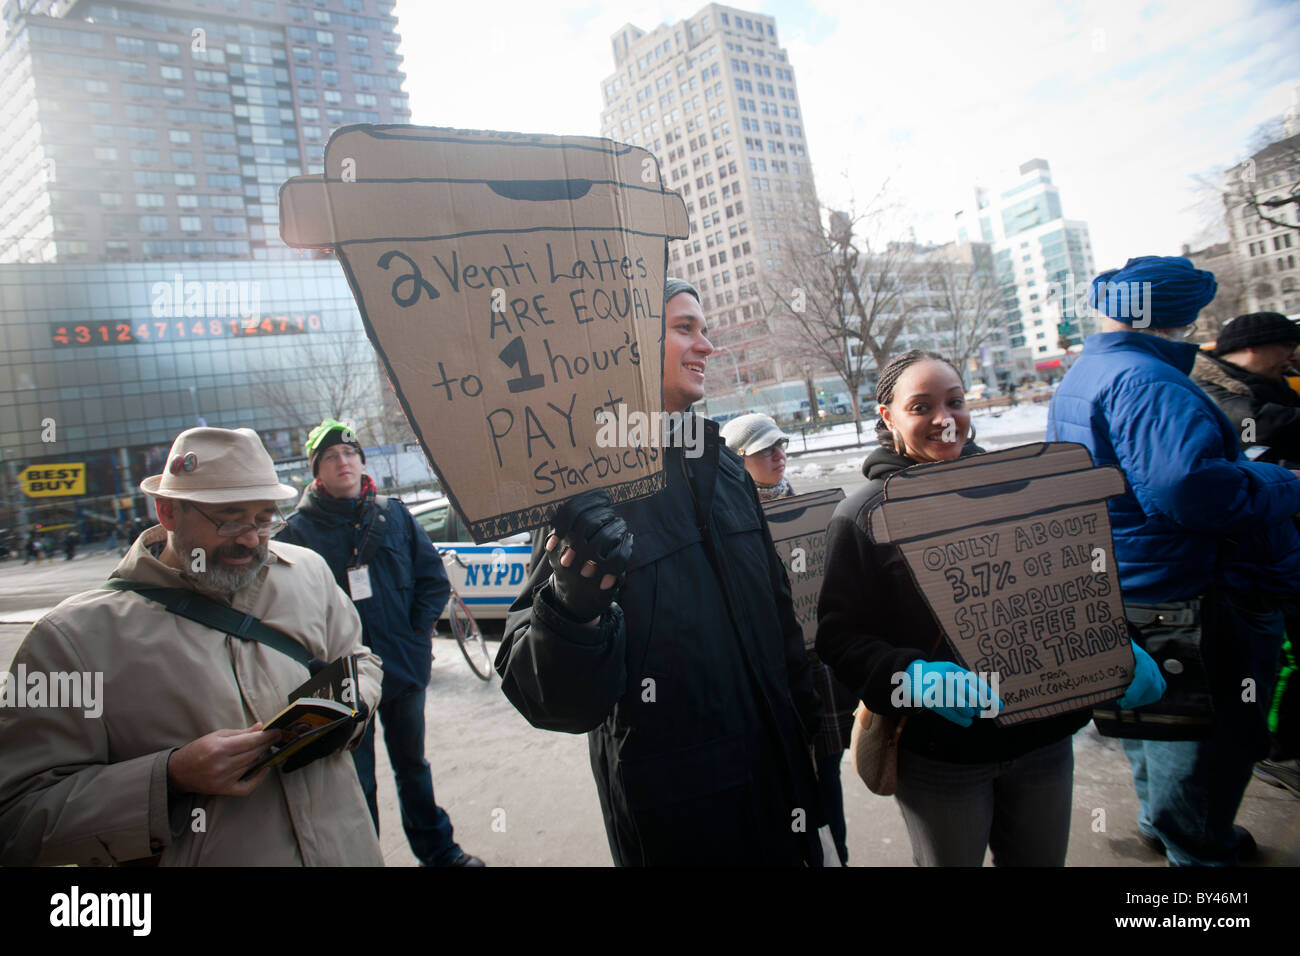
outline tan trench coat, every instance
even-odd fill
[[[0,865],[111,864],[159,855],[162,865],[382,865],[383,859],[350,753],[343,750],[287,775],[275,768],[251,795],[244,797],[194,795],[171,799],[170,821],[165,764],[171,750],[218,729],[241,729],[269,719],[285,706],[287,693],[307,679],[307,669],[287,656],[258,643],[221,634],[134,593],[94,589],[68,598],[34,625],[15,656],[11,672],[103,672],[102,716],[88,718],[82,708],[0,707]],[[358,615],[318,554],[271,540],[269,561],[252,583],[234,595],[232,606],[296,637],[314,657],[327,662],[350,652],[359,654],[360,696],[374,714],[380,695],[381,661],[362,644]],[[166,539],[165,530],[155,526],[140,537],[114,572],[116,576],[171,587],[192,587],[178,573],[151,556],[148,547]]]

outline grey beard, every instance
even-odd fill
[[[250,565],[237,569],[214,566],[209,567],[203,572],[189,572],[187,576],[193,578],[206,589],[226,593],[238,591],[252,582],[266,562],[265,554],[256,558]]]
[[[193,549],[177,534],[177,550],[187,564],[181,574],[206,589],[222,593],[236,592],[251,583],[268,560],[269,553],[266,542],[260,543],[258,547],[252,550],[252,563],[238,568],[228,568],[221,565],[216,554],[205,555],[205,571],[194,571],[192,565]]]

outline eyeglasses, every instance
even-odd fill
[[[351,460],[357,460],[360,456],[356,449],[348,445],[341,445],[336,449],[332,449],[321,457],[322,463],[335,463],[344,458]]]
[[[269,537],[285,527],[287,522],[278,513],[265,522],[231,522],[219,521],[208,515],[190,501],[188,506],[214,524],[218,536],[232,538],[239,537],[245,534],[250,530],[255,530],[259,537]]]
[[[772,445],[763,450],[752,453],[753,457],[766,458],[772,458],[777,448],[783,452],[788,444],[788,439],[782,438]]]

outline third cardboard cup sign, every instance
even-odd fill
[[[545,524],[558,503],[582,491],[606,487],[615,502],[649,495],[663,486],[663,457],[652,441],[633,447],[608,447],[599,440],[602,411],[630,418],[662,410],[663,295],[667,240],[689,234],[684,203],[677,194],[663,188],[656,159],[644,149],[601,139],[401,126],[351,126],[334,131],[325,150],[323,175],[294,177],[280,188],[281,234],[288,245],[333,249],[341,261],[366,327],[421,445],[477,543]]]
[[[1069,712],[1120,696],[1132,679],[1134,664],[1117,577],[1106,500],[1124,491],[1123,473],[1113,467],[1094,467],[1086,447],[1071,443],[1040,443],[905,469],[887,478],[882,501],[870,512],[869,527],[873,541],[897,545],[910,572],[961,666],[982,675],[997,674],[1004,711],[995,719],[1002,726]]]

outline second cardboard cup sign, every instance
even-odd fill
[[[607,488],[615,502],[649,495],[663,486],[662,454],[653,440],[623,447],[600,442],[602,412],[631,421],[662,409],[663,296],[667,240],[689,234],[684,202],[662,186],[657,160],[644,149],[600,139],[400,126],[352,126],[336,130],[325,149],[324,175],[294,177],[280,188],[281,234],[288,245],[334,249],[343,266],[365,325],[422,447],[477,543],[545,524],[559,502],[585,490]]]
[[[843,490],[836,488],[770,500],[763,503],[763,509],[776,550],[788,572],[795,615],[804,633],[805,648],[810,651],[814,648],[817,625],[817,604],[824,576],[827,529],[836,507],[845,497]]]
[[[1070,443],[1041,443],[905,469],[887,478],[882,501],[870,512],[869,527],[872,540],[899,547],[909,570],[962,666],[981,675],[997,673],[1004,708],[996,723],[1008,725],[1076,710],[1120,696],[1133,678],[1134,663],[1116,571],[1106,500],[1124,491],[1123,475],[1114,467],[1095,467],[1085,447]]]

